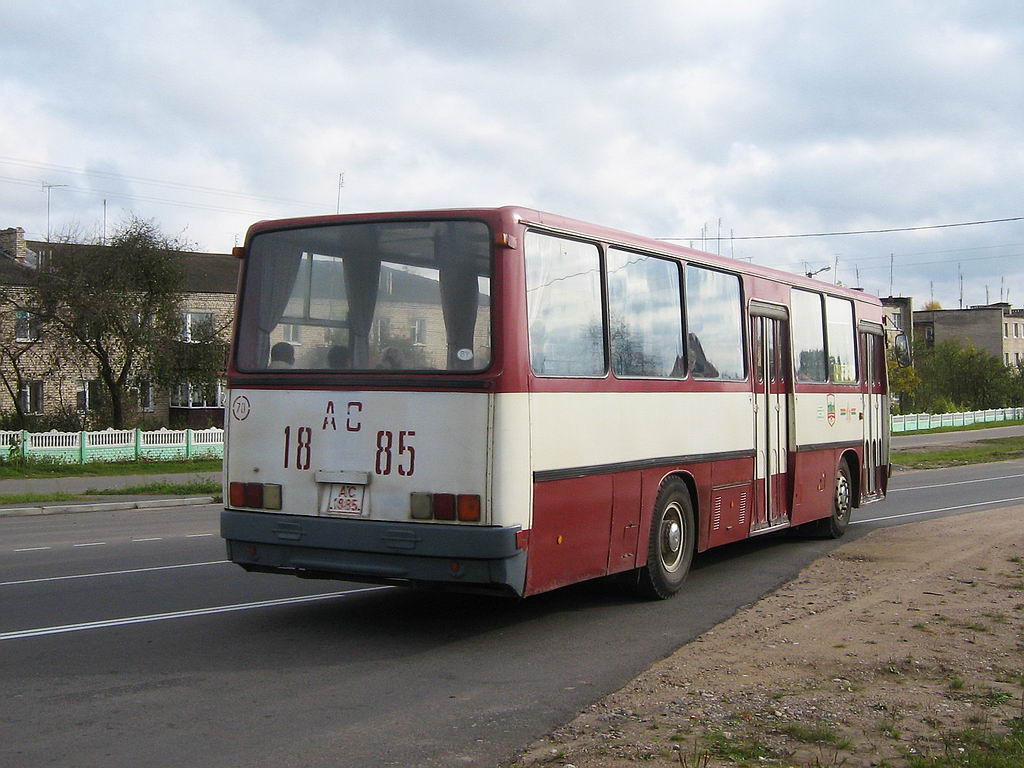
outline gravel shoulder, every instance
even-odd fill
[[[839,548],[802,571],[792,582],[731,617],[645,672],[622,689],[585,709],[571,722],[527,748],[511,767],[572,766],[579,768],[624,768],[628,766],[703,766],[748,765],[869,767],[906,765],[907,755],[941,753],[948,734],[969,727],[1002,730],[1008,718],[1024,716],[1024,505],[880,529]]]

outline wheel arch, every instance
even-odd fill
[[[840,457],[840,462],[845,461],[850,471],[850,479],[852,487],[852,505],[855,509],[861,506],[861,459],[856,451],[851,449],[844,452]]]
[[[691,473],[685,470],[677,470],[667,474],[661,479],[655,497],[659,494],[665,483],[674,478],[684,483],[689,493],[697,537],[695,550],[699,552],[704,551],[707,547],[708,534],[703,525],[703,515],[696,480]]]

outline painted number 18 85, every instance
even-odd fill
[[[380,430],[376,434],[375,471],[376,475],[389,475],[396,470],[399,475],[406,477],[414,475],[416,464],[416,452],[411,439],[416,435],[415,431],[407,430],[395,432],[388,430]],[[294,467],[299,470],[308,470],[311,465],[312,428],[303,426],[298,427],[286,426],[284,430],[284,468],[289,468],[294,462]]]

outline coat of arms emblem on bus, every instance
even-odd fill
[[[837,417],[836,410],[835,395],[830,393],[827,397],[826,412],[826,416],[829,426],[834,426]]]

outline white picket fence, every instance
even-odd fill
[[[120,430],[109,429],[100,431],[30,433],[26,431],[0,431],[0,454],[7,456],[38,457],[45,456],[60,461],[79,463],[102,461],[143,459],[164,460],[205,457],[223,457],[223,429],[211,428],[203,430],[192,429],[143,431],[138,429]]]
[[[977,423],[999,422],[1003,421],[1024,419],[1024,408],[1005,408],[978,411],[938,414],[912,414],[893,416],[891,421],[893,434],[907,431],[933,429],[943,427],[966,426]]]

